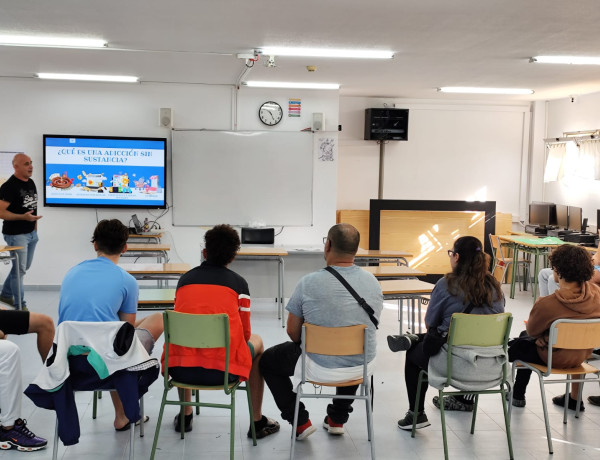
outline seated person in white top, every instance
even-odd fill
[[[540,297],[547,296],[553,294],[559,287],[558,281],[555,278],[552,268],[543,268],[538,275],[538,282],[540,293]],[[600,285],[600,244],[592,259],[594,266],[594,273],[591,281],[599,285]]]
[[[162,314],[158,312],[136,321],[138,295],[139,291],[137,281],[128,273],[117,265],[121,254],[127,250],[128,228],[116,219],[100,221],[95,228],[92,240],[98,258],[84,261],[69,270],[62,283],[59,305],[59,324],[64,321],[86,321],[91,322],[114,321],[127,321],[136,328],[136,334],[149,353],[151,353],[155,342],[163,332]],[[118,431],[129,430],[130,424],[125,415],[121,401],[116,392],[110,392],[115,408],[114,428]]]

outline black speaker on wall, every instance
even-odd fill
[[[371,108],[365,110],[365,119],[364,140],[387,140],[406,141],[408,138],[408,125],[409,109],[385,108]]]

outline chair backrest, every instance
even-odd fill
[[[502,243],[498,235],[494,235],[490,234],[491,243],[496,259],[505,263],[509,263],[512,262],[512,259],[507,259],[503,251]]]
[[[302,346],[301,365],[302,371],[301,383],[306,382],[306,357],[307,353],[335,356],[341,356],[362,355],[363,359],[362,366],[363,367],[362,378],[363,382],[367,382],[367,360],[368,350],[366,338],[367,326],[363,324],[359,325],[338,327],[326,327],[305,323],[302,325]]]
[[[194,314],[184,313],[166,310],[163,314],[165,345],[164,377],[166,386],[168,381],[168,371],[169,345],[175,345],[193,348],[225,348],[225,357],[224,386],[227,386],[228,378],[228,370],[230,349],[229,319],[227,314]]]
[[[552,347],[564,349],[590,349],[600,347],[600,318],[598,319],[577,320],[565,319],[560,319],[553,322],[549,330],[549,343]]]
[[[506,346],[512,322],[512,315],[508,312],[504,313],[484,315],[472,314],[456,313],[452,315],[448,337],[448,341],[449,345],[456,346],[464,345],[485,347],[502,345]]]
[[[337,356],[343,356],[363,354],[364,348],[366,325],[360,325],[341,327],[326,327],[305,323],[303,326],[305,333],[305,340],[304,340],[306,352],[317,354]]]

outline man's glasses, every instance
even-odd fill
[[[452,257],[453,256],[458,253],[452,250],[448,250],[448,252],[447,250],[448,256]]]
[[[323,237],[323,244],[326,244],[328,238],[327,237]]]

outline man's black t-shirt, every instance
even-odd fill
[[[31,178],[26,182],[19,179],[12,175],[0,188],[0,200],[10,203],[7,210],[16,214],[22,214],[33,210],[33,215],[37,215],[37,205],[38,197],[36,187],[34,182]],[[35,229],[35,222],[20,220],[11,221],[3,220],[2,234],[14,235],[30,233]]]

